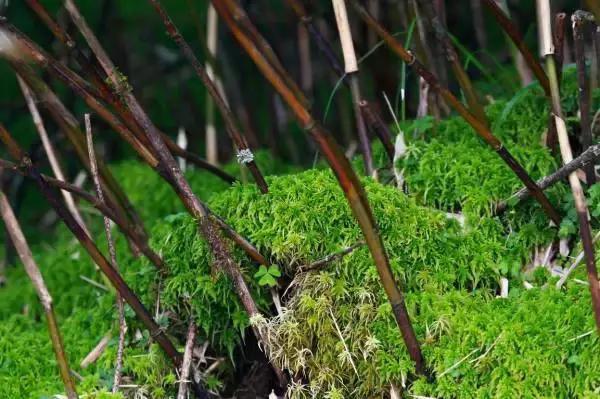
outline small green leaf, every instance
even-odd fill
[[[259,270],[255,273],[254,277],[258,279],[265,275],[268,275],[269,273],[267,268],[263,265],[262,264],[259,268]]]
[[[281,272],[278,266],[276,265],[273,265],[269,266],[268,272],[271,276],[276,277],[276,278],[281,277]]]
[[[260,286],[267,286],[272,287],[276,285],[276,280],[269,274],[265,274],[260,278],[258,282]]]

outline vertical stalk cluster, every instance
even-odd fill
[[[538,201],[552,222],[556,225],[560,224],[561,217],[543,192],[522,166],[503,145],[497,137],[493,135],[489,128],[483,123],[462,104],[446,87],[442,86],[436,77],[420,62],[416,58],[410,51],[407,51],[401,43],[378,23],[362,6],[357,0],[351,0],[352,4],[357,12],[369,27],[378,33],[388,46],[395,53],[429,84],[431,88],[439,93],[449,106],[455,109],[472,127],[479,136],[489,145],[490,145],[532,193],[533,197]]]
[[[576,64],[577,68],[577,77],[579,88],[578,94],[579,96],[580,118],[582,151],[584,151],[592,145],[591,116],[591,97],[590,82],[586,70],[585,41],[584,29],[588,21],[594,22],[591,14],[581,11],[576,11],[572,16],[572,23]],[[595,164],[591,163],[585,166],[586,181],[589,186],[596,182]]]
[[[360,86],[358,74],[359,70],[355,52],[353,40],[350,25],[347,14],[345,0],[332,0],[339,35],[344,59],[344,73],[348,76],[351,93],[357,131],[364,163],[366,176],[371,176],[373,172],[373,165],[372,152],[363,116],[360,106],[361,99]]]
[[[30,160],[7,130],[0,123],[0,140],[4,143],[12,157],[20,163],[35,180],[41,192],[65,224],[77,239],[96,264],[119,293],[127,302],[140,320],[149,331],[151,335],[171,360],[175,366],[179,366],[181,362],[181,356],[173,344],[160,327],[153,319],[151,315],[133,291],[123,279],[119,273],[104,256],[90,237],[77,222],[35,167]]]
[[[121,372],[123,361],[123,356],[126,328],[124,302],[120,294],[117,292],[116,297],[119,325],[119,336],[113,386],[113,393],[117,393],[121,382]],[[105,204],[104,195],[102,190],[98,173],[96,158],[93,142],[91,123],[89,114],[85,114],[85,126],[92,177],[99,202]],[[104,229],[107,241],[110,260],[112,265],[117,271],[119,270],[116,251],[111,229],[110,220],[107,216],[103,216]]]
[[[573,156],[560,100],[560,92],[556,64],[552,39],[550,5],[548,0],[537,0],[538,18],[539,23],[543,25],[541,29],[541,48],[546,61],[551,93],[552,109],[556,125],[561,155],[565,165],[573,160]],[[580,232],[583,248],[585,254],[588,279],[596,325],[600,333],[600,286],[596,267],[595,256],[588,210],[582,186],[576,172],[572,172],[568,178],[572,191],[579,220]]]
[[[332,137],[313,117],[303,102],[296,94],[295,90],[286,83],[292,78],[286,72],[281,70],[264,51],[264,40],[253,27],[249,27],[249,20],[243,9],[233,0],[213,0],[213,5],[237,41],[255,63],[261,72],[289,106],[300,124],[313,138],[326,158],[338,181],[360,226],[374,261],[397,323],[411,358],[415,363],[416,373],[425,374],[426,369],[420,346],[412,326],[405,303],[403,294],[395,281],[386,252],[364,190],[350,164],[339,146]],[[239,23],[240,19],[246,22],[243,25]]]
[[[144,133],[159,162],[157,170],[173,188],[190,214],[197,221],[199,234],[207,241],[216,265],[221,268],[231,279],[236,292],[250,319],[260,314],[252,295],[238,265],[234,261],[228,248],[216,228],[211,218],[209,209],[195,195],[164,141],[160,133],[143,109],[132,92],[130,87],[121,78],[114,65],[72,0],[65,0],[65,6],[71,18],[87,42],[97,61],[104,71],[110,81],[113,90],[122,100],[131,115]],[[273,366],[274,371],[282,388],[286,384],[286,379],[281,370]],[[261,344],[268,350],[267,342],[258,329],[253,328],[254,333]]]
[[[217,86],[213,80],[202,66],[192,50],[178,30],[161,4],[159,0],[151,0],[151,3],[157,12],[161,17],[169,35],[178,46],[185,57],[192,65],[196,73],[207,89],[212,99],[217,106],[225,122],[226,129],[237,148],[239,162],[246,165],[252,174],[258,186],[262,193],[267,193],[268,189],[267,184],[255,161],[246,139],[240,130],[234,116],[225,100],[221,95]]]
[[[548,77],[542,67],[528,47],[523,39],[522,35],[516,26],[497,3],[496,0],[482,0],[485,5],[510,39],[511,39],[522,55],[527,65],[533,73],[543,89],[546,95],[550,96],[550,91]]]
[[[342,65],[331,45],[315,25],[313,17],[308,14],[301,0],[285,0],[306,28],[313,39],[319,50],[326,59],[328,64],[335,74],[350,88],[350,83]],[[382,119],[378,112],[376,112],[372,103],[361,97],[359,104],[365,121],[370,129],[376,135],[383,145],[390,160],[393,161],[394,147],[392,140],[392,135],[387,125]]]

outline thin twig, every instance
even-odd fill
[[[498,5],[495,0],[482,0],[485,5],[489,10],[507,35],[508,35],[523,56],[528,66],[534,74],[547,95],[550,96],[550,91],[548,78],[546,74],[537,59],[529,49],[517,27]]]
[[[148,244],[147,240],[142,236],[129,219],[117,212],[106,203],[101,203],[98,198],[77,186],[49,176],[40,174],[45,183],[55,188],[69,192],[86,201],[101,213],[111,219],[120,229],[128,239],[130,239],[161,273],[166,273],[167,269],[160,255],[155,252]],[[4,169],[13,171],[35,180],[35,176],[31,175],[26,168],[0,158],[0,169]]]
[[[315,25],[313,19],[307,12],[301,0],[285,0],[294,11],[300,20],[305,26],[315,42],[317,47],[327,60],[330,67],[341,80],[349,87],[350,83],[342,65],[331,45]],[[373,104],[362,98],[359,104],[363,113],[364,119],[368,126],[377,136],[384,146],[391,162],[393,156],[393,150],[392,135],[387,125],[382,119],[378,112],[374,109]]]
[[[338,260],[351,253],[356,249],[361,247],[366,244],[364,240],[358,242],[335,253],[328,255],[325,257],[309,264],[299,267],[299,272],[305,272],[312,271],[323,267],[333,262]]]
[[[83,369],[87,368],[90,365],[96,362],[97,360],[103,353],[108,346],[112,337],[109,331],[89,353],[82,359],[79,366]]]
[[[56,152],[50,140],[44,125],[44,123],[37,106],[33,94],[21,77],[17,74],[17,78],[22,92],[25,99],[34,123],[41,140],[49,161],[53,173],[57,179],[67,181],[60,166]],[[87,233],[89,231],[74,201],[72,194],[66,191],[60,191],[63,197],[67,206],[75,218],[82,226]]]
[[[241,131],[233,113],[232,113],[214,81],[209,75],[194,54],[193,50],[187,43],[162,6],[159,0],[149,0],[151,4],[161,17],[163,22],[169,35],[178,46],[185,57],[192,66],[218,108],[225,123],[226,129],[237,148],[239,162],[246,165],[252,174],[256,183],[262,193],[268,193],[268,186],[254,159],[254,157],[248,145],[246,137]]]
[[[4,222],[7,231],[29,278],[32,283],[44,311],[48,325],[48,329],[62,380],[69,399],[74,399],[78,398],[76,391],[75,384],[71,378],[69,366],[58,324],[53,307],[52,298],[47,288],[42,275],[34,259],[25,237],[6,196],[3,191],[0,191],[0,214]]]
[[[581,251],[577,256],[573,262],[562,274],[559,280],[557,281],[556,286],[557,289],[561,289],[564,284],[570,275],[575,269],[583,260],[585,255],[585,251]],[[596,243],[600,237],[600,233],[597,233],[593,239],[593,243]]]
[[[584,167],[586,164],[593,163],[600,161],[600,145],[597,144],[590,147],[579,156],[561,167],[551,174],[537,181],[536,183],[543,191],[556,183],[568,177],[573,172]],[[507,209],[508,203],[514,202],[516,203],[528,198],[530,195],[528,188],[524,187],[510,196],[508,200],[503,201],[498,204],[496,208],[496,213],[500,213]]]
[[[120,385],[122,376],[123,355],[125,340],[125,335],[127,327],[125,318],[124,301],[117,291],[116,296],[119,324],[119,337],[115,367],[113,387],[112,392],[116,394]],[[92,176],[95,188],[98,198],[101,203],[105,202],[98,171],[95,152],[93,143],[93,139],[90,115],[86,113],[84,117],[85,121],[86,138],[88,146],[88,151],[90,162]],[[112,234],[110,218],[103,216],[104,227],[109,251],[110,261],[117,272],[119,269],[114,241]]]
[[[177,399],[187,399],[188,383],[189,383],[192,360],[193,350],[195,341],[196,333],[196,329],[195,324],[192,319],[189,324],[186,341],[183,357],[183,360],[180,372],[179,384],[179,388],[178,392]]]
[[[17,159],[27,169],[29,174],[34,178],[40,190],[69,229],[78,240],[89,255],[115,288],[127,302],[150,333],[150,334],[171,360],[176,368],[181,365],[181,356],[166,334],[154,320],[148,311],[120,274],[104,256],[90,237],[86,234],[67,209],[61,202],[55,193],[41,176],[39,172],[30,159],[6,129],[0,123],[0,139],[5,145],[13,158]]]

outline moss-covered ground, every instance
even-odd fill
[[[317,270],[302,272],[302,266],[356,243],[362,238],[334,176],[326,169],[299,171],[261,156],[257,162],[267,171],[270,193],[262,196],[253,184],[226,185],[204,172],[187,173],[195,192],[284,272],[283,281],[291,283],[283,296],[284,314],[275,317],[269,291],[254,278],[257,268],[239,250],[233,249],[265,318],[252,321],[268,335],[272,360],[298,377],[289,391],[294,398],[374,398],[388,395],[392,384],[409,397],[469,398],[600,397],[600,343],[595,332],[587,287],[577,281],[579,270],[560,291],[554,285],[555,278],[542,266],[531,272],[532,251],[553,241],[559,233],[533,201],[525,201],[496,217],[493,205],[520,187],[518,180],[460,119],[452,118],[439,122],[420,121],[419,140],[411,140],[414,124],[405,126],[410,152],[397,166],[405,171],[407,193],[367,177],[363,180],[398,282],[406,293],[407,304],[434,380],[414,379],[413,370],[366,247],[360,247],[344,257]],[[113,168],[150,230],[153,247],[162,254],[169,268],[168,277],[161,279],[146,261],[132,258],[122,237],[117,239],[120,266],[127,280],[180,347],[188,318],[193,317],[199,328],[199,342],[208,342],[211,353],[229,359],[204,378],[207,386],[217,392],[228,381],[237,360],[234,354],[250,324],[226,277],[213,270],[206,246],[197,236],[195,223],[184,213],[174,194],[153,172],[131,161]],[[116,337],[114,297],[84,251],[60,226],[52,240],[36,246],[34,252],[54,299],[72,369],[80,376],[79,391],[91,398],[119,397],[106,393],[111,389],[116,343],[115,337],[99,360],[84,370],[78,364],[108,332]],[[48,398],[62,390],[40,308],[20,265],[9,269],[7,285],[0,289],[0,398]],[[549,173],[560,164],[541,143],[549,110],[538,86],[530,86],[508,101],[496,101],[487,108],[493,130],[536,179]],[[155,398],[171,397],[176,389],[176,376],[151,340],[128,311],[129,329],[125,358],[126,396]],[[575,119],[575,87],[571,79],[564,84],[566,112]],[[567,206],[568,191],[562,183],[548,191],[551,201]],[[86,211],[101,249],[106,247],[97,215]],[[509,297],[498,298],[501,277],[509,279]],[[579,251],[575,244],[569,257],[557,259],[557,266],[569,265]],[[591,192],[592,208],[600,206],[599,196]],[[569,236],[570,215],[560,233]],[[448,213],[463,213],[464,224]],[[228,165],[229,172],[239,174],[238,166]],[[523,287],[526,280],[533,288]]]

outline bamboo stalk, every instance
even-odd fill
[[[368,138],[365,124],[360,107],[361,95],[358,74],[359,70],[354,47],[353,40],[345,4],[345,0],[331,0],[336,18],[336,22],[341,43],[345,66],[344,70],[346,75],[348,76],[354,110],[356,126],[365,168],[365,174],[370,177],[373,173],[373,165],[371,145]]]
[[[536,77],[547,96],[550,97],[550,91],[548,77],[540,64],[530,50],[524,41],[522,36],[515,24],[511,20],[497,4],[495,0],[482,0],[484,4],[492,14],[509,38],[511,39],[522,55],[526,63]]]
[[[60,41],[66,46],[74,52],[75,58],[80,65],[87,73],[95,88],[95,93],[89,94],[95,97],[100,98],[113,106],[129,128],[144,145],[148,146],[149,144],[144,136],[139,134],[140,129],[126,109],[123,106],[119,98],[114,95],[108,86],[102,70],[96,65],[91,62],[88,56],[81,51],[67,33],[57,24],[52,19],[42,4],[37,0],[26,0],[29,6],[38,16],[56,37]],[[229,183],[233,183],[236,179],[222,170],[201,158],[197,155],[180,147],[171,139],[167,136],[162,134],[171,152],[200,168],[208,171],[214,174]],[[46,55],[46,58],[56,71],[56,76],[67,83],[66,76],[76,76],[76,74],[63,65],[52,60],[52,58]]]
[[[41,176],[39,172],[33,165],[30,159],[22,150],[7,130],[0,123],[0,140],[4,143],[12,157],[20,163],[35,180],[41,192],[55,210],[59,216],[107,278],[132,309],[153,338],[167,355],[177,369],[181,366],[181,355],[177,350],[166,334],[154,320],[146,308],[124,280],[120,274],[103,255],[90,237],[82,229],[58,198],[54,192]],[[198,397],[209,398],[208,394],[198,384],[194,384]]]
[[[57,189],[68,192],[86,201],[101,213],[109,218],[118,226],[125,236],[130,239],[161,273],[166,273],[167,269],[161,257],[149,247],[147,242],[144,237],[140,235],[138,231],[129,220],[109,206],[108,203],[100,202],[98,198],[94,196],[77,186],[61,180],[42,174],[41,178],[50,186]],[[0,170],[4,169],[13,171],[27,177],[34,178],[24,168],[0,158]]]
[[[568,175],[584,167],[590,163],[597,163],[600,159],[600,145],[594,145],[590,147],[579,156],[563,166],[553,173],[537,181],[536,183],[543,191],[556,183],[568,177]],[[504,211],[508,205],[507,203],[512,201],[519,202],[529,197],[531,192],[525,187],[510,196],[508,200],[499,203],[496,208],[496,213],[500,213]]]
[[[557,75],[559,78],[558,83],[560,88],[562,81],[562,73],[564,60],[566,28],[566,21],[567,17],[565,13],[557,13],[554,19],[554,28],[553,41],[555,49],[555,53],[554,56],[557,68]],[[548,123],[546,139],[546,144],[552,151],[556,155],[558,152],[558,143],[557,130],[553,115],[551,113],[548,118]]]
[[[158,167],[162,176],[169,182],[182,201],[188,212],[197,220],[199,233],[206,240],[213,255],[215,263],[218,267],[222,268],[232,281],[235,290],[250,319],[260,315],[259,311],[241,272],[239,267],[232,258],[229,250],[223,241],[209,216],[209,209],[195,196],[172,155],[169,151],[158,130],[140,105],[128,86],[125,86],[117,73],[114,65],[72,0],[65,0],[65,6],[72,20],[86,40],[97,60],[111,81],[113,89],[121,97],[131,113],[146,135],[160,162]],[[268,353],[268,342],[254,325],[252,331]],[[281,387],[286,386],[286,379],[281,370],[272,365]]]
[[[226,125],[226,129],[237,148],[239,162],[246,165],[251,173],[260,190],[263,194],[268,193],[268,187],[266,182],[255,161],[244,134],[240,131],[239,126],[233,114],[224,99],[219,92],[218,88],[201,64],[162,6],[159,0],[150,0],[150,2],[161,18],[166,28],[169,35],[178,46],[186,58],[192,65],[194,69],[208,91],[220,112]]]
[[[591,80],[591,89],[594,90],[600,87],[600,22],[592,32],[592,57]]]
[[[449,106],[455,109],[485,142],[492,147],[497,153],[513,171],[518,178],[530,189],[535,199],[539,202],[551,221],[558,225],[560,224],[561,217],[549,201],[546,196],[525,170],[503,145],[493,133],[475,116],[446,88],[441,86],[437,78],[420,63],[413,54],[405,49],[401,43],[397,40],[366,12],[366,11],[356,0],[352,0],[353,6],[370,28],[375,30],[391,49],[419,75],[425,79],[433,89],[439,92]]]
[[[364,190],[350,164],[340,148],[333,138],[312,116],[295,95],[294,90],[287,85],[285,79],[280,76],[280,71],[275,69],[249,36],[238,25],[232,14],[245,14],[244,10],[234,1],[226,0],[213,0],[213,4],[221,17],[244,50],[250,56],[266,78],[277,91],[292,110],[297,120],[314,139],[327,159],[343,190],[355,217],[359,224],[372,255],[385,291],[391,304],[393,313],[411,358],[414,362],[417,373],[426,375],[426,369],[420,347],[412,326],[404,300],[404,296],[395,281],[383,243],[377,229],[375,221]]]
[[[89,172],[89,161],[85,147],[84,136],[75,117],[70,113],[60,100],[40,78],[36,76],[32,69],[29,66],[17,61],[9,62],[12,67],[26,83],[60,128],[66,135],[73,146],[78,157]],[[102,160],[98,160],[99,171],[107,197],[114,206],[134,223],[142,235],[146,236],[145,229],[136,211],[117,181]]]
[[[24,266],[26,272],[34,287],[45,314],[48,326],[48,330],[54,351],[61,378],[63,382],[68,399],[78,399],[75,384],[70,374],[70,370],[60,331],[53,307],[52,298],[46,286],[42,275],[34,259],[25,237],[6,196],[0,189],[0,213],[12,242]]]
[[[112,392],[114,393],[118,392],[122,376],[123,355],[125,339],[125,335],[127,327],[125,319],[124,306],[124,302],[120,294],[117,291],[116,298],[119,322],[119,337]],[[93,138],[90,118],[90,114],[85,114],[85,124],[86,136],[92,176],[97,196],[100,203],[105,203],[100,181],[93,143]],[[105,233],[107,241],[110,259],[112,265],[117,271],[119,270],[114,242],[111,229],[110,220],[106,215],[103,218]]]
[[[207,91],[209,95],[206,99],[206,157],[207,161],[214,165],[218,165],[218,143],[215,123],[214,102],[209,89]],[[208,51],[212,57],[216,58],[218,43],[218,18],[213,6],[209,2],[206,21],[207,19],[206,27],[207,31],[206,36],[207,47]],[[211,63],[207,62],[205,66],[207,76],[210,80],[214,80],[216,76]]]
[[[19,73],[27,79],[29,84],[33,83],[40,88],[38,94],[41,94],[45,105],[49,110],[54,111],[58,114],[57,118],[63,115],[65,121],[76,124],[72,126],[77,129],[75,133],[81,133],[78,129],[77,123],[74,117],[70,114],[51,90],[24,65],[16,63],[13,66]],[[126,128],[99,102],[76,83],[76,79],[67,79],[63,80],[74,89],[86,102],[91,107],[119,132],[126,134]],[[251,245],[249,241],[242,237],[221,220],[219,224],[224,232],[233,240],[240,245],[249,256],[256,261],[262,262],[266,259],[260,255],[255,247]],[[195,155],[185,151],[178,146],[167,136],[160,134],[167,146],[175,155],[182,156],[196,164],[199,159]],[[147,163],[161,174],[156,161],[151,160],[156,158],[144,157],[141,152],[142,145],[140,141],[135,142],[139,145],[133,145],[133,147]],[[234,180],[234,178],[214,167],[202,160],[207,170],[211,170],[223,179],[230,182]],[[134,224],[135,229],[142,235],[144,242],[144,247],[148,249],[147,238],[143,229],[138,225]],[[150,148],[144,152],[150,155]],[[115,203],[110,199],[111,204]],[[65,127],[70,128],[70,124]],[[58,119],[59,122],[64,119]],[[114,205],[110,206],[116,209]]]
[[[574,44],[575,55],[577,71],[577,77],[579,88],[578,94],[579,99],[581,135],[582,150],[584,151],[592,145],[593,138],[591,128],[591,96],[590,83],[586,71],[585,46],[584,28],[587,21],[593,22],[593,15],[582,11],[576,11],[572,16],[572,21]],[[585,167],[586,179],[586,184],[591,185],[596,182],[596,175],[594,163],[590,163]]]
[[[549,77],[551,92],[552,108],[555,119],[562,159],[565,164],[572,161],[573,157],[561,105],[556,64],[553,54],[554,50],[552,40],[550,7],[549,0],[537,0],[538,18],[539,23],[543,25],[541,29],[541,48],[546,60],[546,65]],[[592,305],[597,328],[600,334],[600,286],[595,261],[594,246],[592,240],[591,226],[588,217],[588,210],[581,183],[576,173],[570,173],[569,181],[573,195],[580,226],[580,232],[583,248],[585,252],[589,286],[592,300]]]
[[[188,399],[188,386],[192,363],[192,357],[196,334],[196,329],[195,324],[192,319],[189,324],[183,358],[182,366],[180,371],[179,384],[179,388],[177,396],[177,399]]]
[[[80,78],[68,79],[64,76],[76,76],[73,72],[63,67],[41,51],[32,52],[32,57],[42,58],[50,61],[51,64],[56,64],[56,70],[63,72],[57,74],[58,78],[62,80],[87,102],[86,103],[108,122],[114,129],[123,134],[125,139],[128,134],[127,130],[112,113],[108,110],[79,84]],[[47,85],[34,75],[32,71],[26,66],[15,62],[13,67],[28,80],[28,84],[35,83],[34,87],[39,88],[38,96],[40,95],[48,109],[57,113],[57,117],[64,116],[65,121],[74,124],[75,133],[80,134],[77,122]],[[231,182],[235,179],[221,170],[212,166],[193,154],[182,149],[167,136],[161,133],[162,138],[171,152],[176,155],[184,157],[197,165],[200,163],[204,168],[214,173],[226,181]],[[228,226],[221,219],[218,224],[225,233],[234,241],[254,260],[258,262],[266,262],[265,259],[251,243]],[[152,148],[143,150],[143,140],[129,141],[140,156],[164,178],[168,179],[158,168],[157,161],[154,157],[145,156],[141,153],[153,154]],[[136,137],[147,140],[138,125],[135,121],[132,125],[137,133]],[[143,229],[143,225],[134,225],[143,236],[147,248],[147,237]],[[35,49],[35,45],[23,36],[21,39],[25,41],[28,48]],[[127,117],[131,112],[122,110],[120,114]],[[65,128],[70,128],[71,124],[67,124]]]
[[[56,178],[60,180],[67,181],[60,166],[57,155],[46,131],[43,120],[37,107],[36,102],[31,91],[21,77],[17,74],[17,79],[31,115],[35,126],[41,140],[49,161],[53,173]],[[87,228],[71,194],[66,191],[60,191],[69,210],[73,215],[76,220],[89,235],[89,231]]]
[[[489,121],[475,89],[456,52],[452,43],[448,32],[441,21],[439,16],[431,14],[432,7],[424,7],[424,12],[432,25],[436,36],[443,48],[447,59],[452,69],[454,75],[459,85],[465,96],[470,111],[484,124],[489,128]]]
[[[336,75],[342,79],[345,84],[349,86],[349,81],[346,74],[331,45],[314,24],[313,19],[307,12],[304,6],[300,0],[286,0],[289,6],[293,9],[297,16],[307,29],[315,42],[318,48],[327,60],[329,65]],[[359,104],[363,114],[364,120],[368,125],[371,130],[375,133],[384,146],[391,162],[393,160],[394,146],[392,142],[392,135],[386,123],[384,123],[379,113],[374,110],[373,104],[362,98]]]

